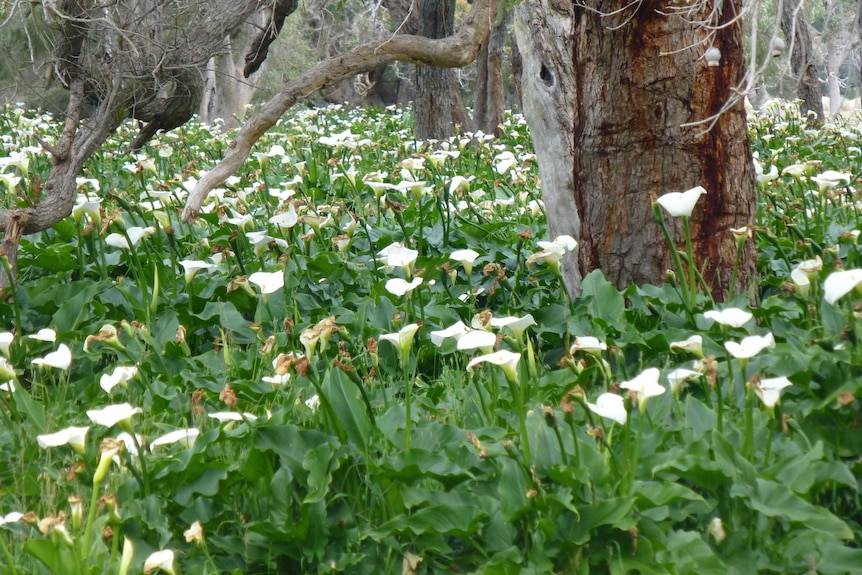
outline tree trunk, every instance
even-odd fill
[[[793,78],[796,82],[796,95],[802,102],[800,106],[802,114],[806,114],[810,111],[816,114],[814,123],[819,126],[825,119],[819,83],[819,74],[814,58],[812,47],[810,28],[802,13],[802,0],[783,0],[780,25],[788,45],[792,46],[791,57],[791,71]]]
[[[417,139],[445,139],[453,134],[453,104],[451,95],[453,74],[450,70],[424,65],[416,65],[416,92],[414,106],[414,134]],[[455,4],[454,0],[419,0],[419,14],[418,35],[432,39],[444,38],[452,34],[454,26],[454,14]]]
[[[509,18],[511,11],[506,11],[506,16],[497,20],[491,30],[488,42],[484,47],[477,60],[478,68],[474,109],[474,129],[499,136],[502,131],[504,100],[502,70],[502,55],[506,24]],[[496,1],[492,5],[492,13],[496,13]]]
[[[726,298],[736,254],[735,239],[729,230],[755,223],[755,182],[742,99],[730,100],[743,77],[742,33],[739,23],[729,24],[741,10],[740,0],[724,2],[722,11],[712,0],[691,5],[690,12],[680,12],[679,5],[665,0],[648,0],[633,6],[620,0],[595,2],[588,9],[560,0],[524,0],[519,7],[516,31],[523,60],[524,109],[537,152],[551,234],[573,233],[579,240],[579,270],[566,269],[567,286],[576,294],[578,276],[599,268],[619,289],[634,283],[663,283],[673,262],[659,226],[653,218],[652,199],[669,192],[680,192],[699,185],[707,189],[691,216],[694,259],[715,297]],[[748,241],[740,261],[741,291],[755,283],[755,245]],[[707,46],[716,46],[722,54],[719,66],[709,67],[702,57]],[[683,245],[682,224],[665,215],[678,247]],[[710,27],[697,27],[690,22],[707,19],[714,9],[715,19]],[[545,105],[529,104],[538,94]]]

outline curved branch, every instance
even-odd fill
[[[404,61],[441,67],[455,68],[465,66],[474,60],[488,36],[493,15],[489,12],[489,0],[475,0],[470,11],[461,24],[457,33],[446,38],[434,40],[412,35],[397,35],[385,40],[378,40],[364,44],[346,53],[324,60],[291,82],[257,111],[240,130],[230,145],[224,158],[210,171],[204,175],[189,195],[183,214],[183,221],[188,223],[196,219],[208,194],[242,166],[256,141],[277,122],[280,117],[301,98],[344,78],[369,71],[394,61]]]

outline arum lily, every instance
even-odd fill
[[[722,521],[719,517],[715,517],[710,521],[708,530],[710,535],[714,540],[717,546],[727,537],[727,534]]]
[[[100,379],[100,386],[106,393],[110,393],[116,385],[121,385],[125,387],[128,381],[137,375],[138,369],[136,366],[117,366],[112,372],[111,374],[103,374]]]
[[[102,327],[97,335],[88,336],[85,340],[84,346],[83,348],[85,353],[89,353],[89,348],[92,343],[101,342],[108,344],[121,349],[125,349],[118,338],[118,333],[116,328],[113,325],[107,324]]]
[[[412,273],[412,268],[418,256],[418,251],[406,247],[396,242],[385,248],[377,254],[381,256],[383,264],[387,268],[391,268],[400,267],[408,278]]]
[[[669,346],[671,350],[678,349],[692,353],[698,357],[703,358],[703,352],[702,348],[703,342],[702,336],[696,334],[691,336],[685,340],[671,342]]]
[[[497,336],[493,333],[482,330],[472,330],[458,338],[457,347],[458,350],[464,351],[476,349],[480,349],[487,353],[489,353],[497,343]]]
[[[423,279],[421,277],[417,277],[409,282],[400,278],[394,278],[387,281],[385,285],[386,291],[398,297],[402,297],[416,288],[423,283]]]
[[[188,429],[182,429],[170,432],[152,441],[150,445],[152,449],[164,445],[169,445],[178,443],[185,447],[190,447],[193,445],[200,434],[200,430],[196,428],[190,428]]]
[[[142,409],[138,407],[134,408],[127,402],[122,404],[110,405],[100,409],[86,411],[87,415],[93,423],[109,428],[119,424],[129,432],[131,418],[136,414],[142,413]]]
[[[604,418],[610,419],[620,425],[625,425],[627,418],[623,397],[613,393],[602,393],[596,400],[596,404],[587,402],[587,407],[594,413]]]
[[[186,543],[195,543],[200,546],[203,542],[203,528],[201,522],[197,520],[183,533]]]
[[[8,358],[9,356],[9,349],[11,344],[14,340],[14,335],[9,332],[0,332],[0,353],[1,353]]]
[[[176,575],[174,567],[174,551],[167,549],[165,550],[157,551],[148,556],[144,563],[143,569],[144,575],[148,575],[154,571],[161,570],[171,575]]]
[[[453,338],[457,341],[464,335],[470,331],[468,327],[460,320],[454,324],[443,330],[438,330],[429,332],[430,339],[434,345],[438,347],[442,346],[444,340],[448,338]]]
[[[474,261],[479,255],[479,253],[471,249],[461,249],[452,252],[449,258],[461,264],[464,268],[466,274],[469,277],[472,271]]]
[[[6,524],[13,523],[20,521],[24,516],[24,514],[19,512],[11,512],[4,516],[0,514],[0,527]]]
[[[318,394],[316,394],[304,402],[305,404],[312,412],[312,413],[316,413],[320,406],[320,398]]]
[[[570,348],[569,353],[573,354],[577,351],[582,351],[595,355],[607,350],[607,344],[595,337],[591,336],[576,336],[573,343]]]
[[[851,269],[831,273],[826,279],[823,286],[824,290],[824,298],[828,303],[832,304],[858,286],[862,281],[862,269]]]
[[[186,284],[190,283],[198,271],[206,270],[210,270],[216,267],[215,265],[199,260],[184,260],[179,262],[182,267],[183,267]]]
[[[636,392],[637,396],[638,407],[641,411],[645,410],[647,400],[652,397],[662,395],[666,390],[659,382],[660,370],[653,367],[645,370],[633,379],[621,383],[619,387]]]
[[[64,344],[60,344],[57,351],[49,353],[42,358],[37,358],[30,361],[34,365],[39,365],[56,368],[57,369],[64,370],[68,369],[71,364],[72,357],[71,350]]]
[[[663,195],[656,200],[672,217],[690,217],[698,198],[708,192],[702,186],[698,186],[683,192],[672,192]]]
[[[753,315],[749,312],[738,308],[726,308],[722,310],[709,310],[704,313],[704,317],[712,320],[722,325],[739,328],[752,319]]]
[[[5,357],[0,357],[0,379],[11,380],[17,379],[17,375],[15,372],[13,367],[8,362]]]
[[[678,368],[667,373],[666,376],[670,385],[671,391],[676,396],[681,390],[684,383],[689,380],[701,375],[701,372],[685,368]]]
[[[755,335],[743,338],[739,343],[731,341],[725,342],[724,346],[729,353],[737,359],[746,360],[755,356],[765,349],[776,346],[773,334],[769,331],[765,336]]]
[[[495,352],[479,356],[473,359],[468,363],[467,368],[469,370],[482,363],[489,363],[500,366],[503,370],[506,376],[508,381],[512,382],[517,380],[517,372],[518,364],[522,354],[504,350],[500,350]]]
[[[86,446],[86,435],[89,429],[89,426],[80,427],[72,426],[51,434],[37,435],[37,442],[40,448],[59,447],[65,445],[69,445],[79,453],[83,454]]]
[[[397,332],[393,333],[384,334],[379,337],[379,341],[387,341],[395,346],[399,350],[403,368],[406,369],[409,357],[409,353],[412,346],[412,342],[415,334],[418,330],[420,326],[416,322],[405,326]]]
[[[126,229],[126,236],[115,232],[108,235],[105,239],[106,244],[118,248],[127,250],[137,245],[142,238],[156,233],[156,227],[151,226],[146,228],[138,227],[130,227]]]
[[[492,317],[489,322],[492,327],[509,329],[511,331],[516,340],[520,341],[525,330],[531,326],[538,325],[531,314],[527,314],[521,317]]]
[[[509,151],[504,151],[497,155],[493,159],[496,172],[501,175],[505,173],[517,163],[516,159],[513,153]]]
[[[253,273],[248,277],[248,281],[254,284],[260,288],[262,295],[266,296],[275,292],[283,288],[284,284],[284,274],[281,270],[277,272],[257,272]]]
[[[754,390],[765,406],[771,410],[779,403],[781,390],[792,385],[787,377],[764,378],[754,384]]]
[[[255,415],[250,413],[228,412],[215,412],[207,414],[209,418],[215,419],[221,423],[230,422],[237,422],[246,420],[250,421],[254,421],[259,418]]]
[[[39,330],[36,334],[32,334],[27,336],[30,340],[31,339],[53,343],[56,341],[56,332],[52,329],[48,328],[44,328]]]
[[[822,269],[823,265],[822,259],[817,255],[814,259],[804,260],[796,268],[809,276],[809,279],[813,279]]]
[[[837,187],[843,183],[845,186],[850,184],[851,179],[851,175],[831,170],[827,170],[811,179],[818,184],[819,190],[822,192],[828,189]]]
[[[268,221],[281,230],[294,227],[298,222],[298,216],[293,204],[289,203],[286,211],[272,216]]]
[[[807,296],[810,289],[810,280],[808,275],[799,268],[796,268],[791,271],[790,277],[796,289],[796,292],[804,297]]]

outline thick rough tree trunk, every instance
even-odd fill
[[[791,57],[791,72],[796,83],[796,97],[801,100],[800,108],[802,113],[813,112],[816,116],[815,124],[822,124],[825,118],[819,83],[819,75],[812,48],[811,33],[809,25],[803,16],[801,0],[783,0],[780,25],[788,46],[792,46]]]
[[[445,139],[453,134],[453,104],[451,94],[454,78],[451,70],[429,66],[420,65],[416,66],[416,92],[414,106],[414,134],[417,139]],[[454,14],[455,4],[454,0],[419,0],[418,34],[426,38],[439,39],[451,35],[454,27]]]
[[[742,9],[739,0],[725,1],[721,10],[710,1],[692,5],[699,11],[681,15],[668,0],[646,0],[629,8],[627,2],[606,0],[591,3],[589,9],[559,0],[526,0],[520,5],[516,30],[524,61],[523,82],[525,110],[541,166],[549,163],[570,166],[571,182],[556,165],[540,169],[551,234],[572,233],[579,239],[579,273],[600,269],[620,289],[632,283],[662,283],[672,265],[669,251],[652,211],[652,198],[702,185],[708,192],[696,206],[691,219],[696,262],[716,298],[726,297],[736,252],[735,239],[730,230],[755,223],[755,182],[742,100],[723,111],[713,124],[685,125],[714,117],[726,106],[743,77],[742,40],[739,24],[726,26]],[[742,290],[755,280],[755,246],[749,241],[741,258]],[[701,56],[710,44],[721,50],[720,65],[710,68]],[[689,22],[704,19],[714,8],[718,16],[712,31]],[[571,292],[577,292],[578,271],[570,269],[565,274]],[[680,247],[683,239],[681,223],[668,221]],[[538,94],[548,103],[544,107],[526,106]],[[561,137],[550,123],[557,125],[568,137]]]

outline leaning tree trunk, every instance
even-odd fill
[[[813,123],[821,125],[825,119],[819,83],[819,73],[815,62],[809,26],[802,13],[802,0],[783,0],[780,27],[792,48],[790,60],[793,79],[797,81],[796,90],[797,98],[801,100],[800,110],[804,114],[812,111],[816,116]]]
[[[633,6],[623,0],[598,0],[582,8],[561,0],[524,0],[519,7],[516,30],[524,62],[523,81],[525,112],[535,142],[551,234],[574,233],[579,241],[579,270],[566,270],[567,286],[576,294],[578,276],[599,268],[620,289],[632,283],[663,283],[673,262],[652,210],[653,197],[702,185],[709,193],[699,200],[691,219],[695,261],[717,299],[727,296],[736,253],[736,242],[729,230],[755,224],[755,182],[742,99],[731,100],[743,77],[742,33],[739,22],[729,24],[740,12],[741,0],[725,1],[721,10],[713,0],[682,6],[667,0],[646,0]],[[743,290],[755,283],[755,245],[747,242],[739,264]],[[719,66],[708,66],[702,55],[710,45],[721,50]],[[555,114],[537,114],[537,109],[526,104],[538,93]],[[681,223],[668,221],[678,246],[683,245]],[[707,19],[714,9],[715,19],[709,27],[697,27],[690,22]],[[571,169],[568,181],[563,164]],[[565,137],[556,134],[552,122]]]
[[[453,134],[453,104],[451,94],[453,78],[451,70],[419,64],[416,68],[416,92],[414,106],[414,134],[417,139],[445,139]],[[455,4],[454,0],[419,0],[419,11],[418,34],[426,38],[439,39],[451,35],[454,27],[454,16]]]

